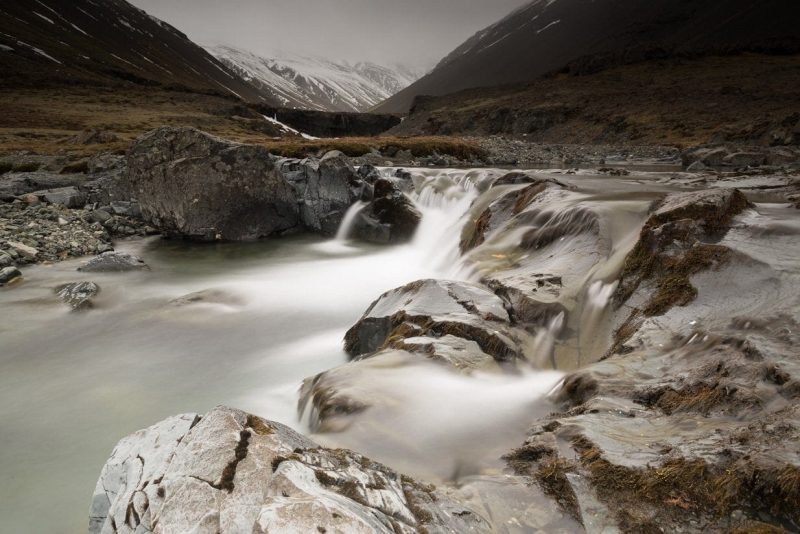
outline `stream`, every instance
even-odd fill
[[[22,285],[0,291],[0,474],[0,532],[80,532],[86,530],[88,505],[101,467],[119,438],[173,414],[205,411],[223,403],[308,432],[308,428],[298,417],[298,389],[302,380],[348,361],[341,344],[344,333],[382,292],[421,278],[476,279],[480,266],[461,266],[458,248],[463,217],[478,194],[477,185],[503,170],[416,170],[414,179],[429,185],[413,196],[424,217],[412,244],[384,248],[347,241],[347,227],[332,241],[304,235],[254,243],[201,245],[155,238],[120,242],[117,249],[141,256],[152,271],[117,274],[84,274],[76,271],[82,260],[26,268]],[[545,361],[536,362],[547,371],[530,368],[515,376],[457,375],[427,362],[405,367],[401,373],[377,373],[366,387],[389,400],[353,431],[312,437],[324,445],[352,447],[398,469],[438,482],[496,467],[498,455],[521,442],[528,422],[552,409],[543,398],[563,376]],[[619,213],[609,260],[581,280],[597,309],[586,309],[582,320],[601,328],[608,289],[600,283],[620,262],[643,222],[654,194],[669,190],[653,173],[639,177],[570,176],[578,188],[570,202],[591,202]],[[91,312],[71,314],[53,293],[58,284],[83,280],[95,281],[103,288]],[[170,302],[177,298],[212,288],[220,298],[183,307]],[[580,346],[556,354],[561,371],[589,362],[591,355],[576,359]]]

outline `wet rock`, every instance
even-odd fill
[[[450,335],[477,343],[481,350],[499,362],[510,362],[521,356],[509,318],[502,301],[494,294],[479,286],[465,283],[435,280],[421,280],[385,293],[374,302],[358,322],[345,335],[345,350],[352,356],[366,355],[387,347],[396,348],[403,345],[403,339],[429,337],[441,338]]]
[[[4,267],[0,269],[0,286],[8,284],[12,282],[16,279],[22,276],[22,273],[15,267],[12,266],[8,267]]]
[[[242,299],[237,296],[222,290],[209,289],[188,294],[170,301],[170,304],[180,307],[188,306],[198,304],[221,304],[231,306],[237,306],[243,303]]]
[[[370,184],[374,184],[380,177],[380,173],[377,168],[373,165],[369,164],[364,164],[359,166],[357,170],[357,174],[366,182]]]
[[[305,160],[307,184],[302,199],[301,211],[304,225],[310,231],[330,236],[335,235],[347,210],[354,202],[362,197],[363,180],[357,175],[353,166],[349,159],[340,152],[334,150],[324,155],[322,159],[317,162],[312,160]]]
[[[100,291],[100,287],[96,284],[92,282],[75,282],[62,285],[56,288],[55,291],[59,298],[74,311],[81,311],[93,308],[93,299]]]
[[[772,531],[776,526],[797,525],[800,515],[794,503],[800,496],[799,487],[784,482],[800,480],[800,459],[792,448],[798,436],[800,410],[786,385],[797,381],[796,357],[785,368],[758,358],[747,341],[695,336],[677,348],[656,353],[651,350],[616,356],[567,377],[555,398],[562,402],[563,411],[537,422],[525,444],[506,457],[511,469],[541,487],[564,511],[583,523],[601,521],[600,528],[640,529],[644,525],[656,525],[665,531],[701,532],[731,529]],[[597,502],[603,511],[599,517],[588,516],[582,502]]]
[[[382,244],[395,244],[409,241],[413,238],[422,216],[407,196],[401,192],[393,181],[385,179],[378,179],[374,184],[373,201],[359,213],[355,222],[352,235],[356,238],[364,241]]]
[[[489,532],[488,524],[471,510],[432,487],[426,486],[351,451],[325,449],[288,428],[233,409],[219,407],[202,417],[192,414],[173,417],[121,440],[104,466],[97,484],[90,512],[89,533],[114,531],[121,534],[139,532],[365,532]]]
[[[615,306],[620,307],[637,293],[637,305],[626,319],[618,324],[612,351],[624,350],[623,345],[636,331],[643,318],[662,315],[675,306],[686,306],[697,297],[697,289],[689,279],[700,272],[720,268],[734,256],[730,248],[714,243],[726,233],[733,218],[751,206],[743,194],[736,189],[713,189],[693,192],[669,194],[657,205],[641,231],[638,241],[625,260],[619,283],[614,295]]]
[[[129,150],[127,164],[127,181],[140,206],[144,220],[170,235],[200,240],[248,240],[280,234],[297,228],[300,223],[300,214],[294,192],[276,167],[276,160],[262,147],[232,143],[191,128],[159,128],[137,139]]]
[[[142,270],[149,270],[149,266],[140,258],[136,256],[119,252],[109,251],[101,254],[91,259],[82,266],[78,268],[78,271],[85,272],[120,272]]]
[[[14,258],[8,253],[4,251],[0,251],[0,268],[4,267],[13,266],[14,264]]]

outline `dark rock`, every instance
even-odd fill
[[[377,168],[373,165],[369,164],[364,164],[359,166],[357,173],[361,179],[370,184],[374,184],[375,181],[379,179],[381,175]]]
[[[766,164],[767,160],[767,155],[763,152],[735,152],[725,157],[723,161],[725,165],[737,167],[758,167]]]
[[[249,240],[281,234],[296,229],[301,223],[295,192],[276,167],[276,160],[263,147],[233,143],[190,128],[159,128],[137,139],[129,151],[127,163],[127,181],[140,206],[143,218],[169,235],[201,240]]]
[[[0,199],[10,200],[14,197],[18,197],[33,192],[75,186],[79,186],[87,181],[86,175],[82,174],[60,174],[49,172],[30,172],[26,173],[7,173],[0,182]]]
[[[111,201],[110,206],[115,215],[119,215],[135,217],[141,217],[141,211],[138,202],[122,201]]]
[[[364,181],[357,175],[353,166],[348,158],[338,151],[330,151],[318,163],[313,160],[305,160],[307,182],[302,200],[301,212],[304,225],[308,230],[325,235],[335,235],[348,208],[357,200],[362,199]]]
[[[22,276],[22,273],[15,267],[11,266],[0,269],[0,286],[7,284]]]
[[[101,254],[91,259],[85,264],[77,269],[82,272],[119,272],[141,270],[148,270],[149,266],[141,259],[135,256],[124,253],[109,251]]]
[[[508,173],[494,181],[493,185],[514,185],[532,183],[539,180],[539,179],[533,177],[526,173],[520,172],[514,172]]]
[[[0,268],[6,267],[14,265],[14,258],[8,253],[4,251],[0,251]]]
[[[421,219],[421,215],[407,196],[401,192],[393,181],[386,179],[380,179],[375,182],[372,202],[358,214],[353,231],[353,236],[364,241],[382,244],[392,244],[406,242],[412,239]]]
[[[91,309],[93,305],[92,299],[100,292],[100,287],[96,284],[92,282],[73,282],[57,287],[55,291],[62,301],[70,307],[74,311],[79,311]]]

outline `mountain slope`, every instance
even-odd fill
[[[122,0],[4,0],[0,6],[0,85],[8,87],[42,87],[50,85],[108,85],[129,84],[183,88],[202,92],[234,95],[247,100],[272,103],[206,51],[192,42],[180,31]]]
[[[407,112],[417,95],[442,95],[469,88],[494,86],[531,81],[551,72],[567,69],[577,73],[594,72],[603,68],[650,58],[741,51],[763,51],[790,52],[800,50],[800,2],[793,0],[647,0],[534,0],[495,24],[476,34],[442,60],[432,72],[377,107],[376,112]]]
[[[408,86],[419,77],[413,70],[399,66],[392,68],[365,62],[351,64],[344,62],[338,63],[322,58],[279,53],[267,58],[228,45],[208,46],[208,51],[244,79],[253,85],[266,96],[277,100],[282,106],[325,111],[363,111],[367,110]]]

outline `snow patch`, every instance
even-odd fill
[[[32,13],[43,19],[51,24],[55,24],[55,22],[51,19],[35,11],[32,11]]]
[[[264,119],[273,124],[281,128],[285,132],[291,133],[297,135],[299,135],[303,138],[307,140],[318,140],[319,138],[301,132],[277,120],[277,118],[271,118],[263,114]]]
[[[537,34],[540,34],[553,26],[557,25],[562,21],[558,20],[555,20],[537,31]]]

